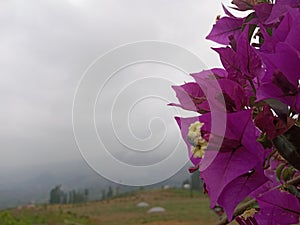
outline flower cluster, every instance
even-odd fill
[[[188,148],[190,158],[194,166],[191,171],[200,170],[200,175],[211,201],[211,208],[218,206],[223,207],[227,215],[224,224],[234,219],[240,224],[287,225],[299,222],[300,208],[299,172],[300,168],[300,47],[300,0],[279,0],[275,2],[268,0],[233,0],[235,10],[250,12],[247,16],[240,18],[235,16],[223,6],[226,16],[219,18],[206,38],[225,46],[214,49],[219,55],[224,68],[216,68],[192,74],[195,81],[179,86],[173,86],[179,102],[169,104],[188,110],[198,112],[200,116],[189,118],[175,117]],[[251,203],[242,211],[236,206],[249,197]],[[219,121],[214,112],[224,113],[224,119]],[[225,127],[224,133],[215,128],[218,123]],[[245,211],[252,212],[246,216]]]
[[[201,129],[204,124],[199,122],[200,121],[196,121],[196,122],[190,125],[189,130],[187,137],[187,139],[192,146],[191,147],[191,151],[194,157],[199,158],[205,157],[204,156],[204,152],[206,149],[208,144],[206,140],[201,136]]]

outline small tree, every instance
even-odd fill
[[[87,202],[88,200],[89,194],[89,190],[88,189],[84,189],[84,197],[85,197],[84,201]]]
[[[105,200],[107,198],[106,191],[105,189],[102,189],[102,195],[101,200]]]
[[[194,172],[191,176],[191,189],[194,190],[201,190],[201,183],[202,183],[200,179],[200,173],[201,172],[198,171]]]
[[[62,190],[61,189],[61,185],[58,185],[54,187],[50,192],[50,196],[49,203],[52,204],[58,204],[62,203],[63,198],[64,194]]]
[[[111,186],[109,186],[107,194],[107,198],[112,198],[113,196],[113,190]]]

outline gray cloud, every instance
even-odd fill
[[[48,1],[25,1],[1,1],[0,14],[1,33],[0,38],[0,68],[1,72],[0,93],[0,100],[2,104],[0,111],[1,156],[0,161],[0,176],[24,168],[31,168],[42,169],[44,164],[49,164],[82,159],[76,147],[72,131],[71,111],[73,98],[76,86],[82,74],[86,68],[94,59],[112,48],[124,43],[142,40],[160,40],[178,44],[194,52],[210,67],[219,64],[216,54],[208,48],[213,44],[204,40],[212,25],[217,14],[221,14],[221,1],[213,1],[207,2],[196,0],[182,1],[152,0],[141,1],[135,0],[126,1],[118,0],[108,1],[84,0]]]

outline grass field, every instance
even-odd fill
[[[143,224],[152,225],[214,225],[218,220],[217,216],[209,208],[209,201],[207,197],[200,193],[193,192],[193,197],[190,196],[190,191],[178,189],[170,189],[166,190],[145,190],[136,192],[125,196],[103,201],[91,202],[83,204],[63,205],[49,205],[37,206],[29,208],[13,209],[0,212],[0,225],[89,225],[139,225]],[[159,206],[165,208],[167,212],[150,214],[147,213],[148,208]],[[149,207],[145,208],[139,208],[135,205],[142,201],[148,202]]]

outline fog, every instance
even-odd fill
[[[115,47],[129,43],[146,40],[156,40],[176,44],[196,54],[208,67],[215,67],[220,65],[217,55],[210,48],[215,44],[205,39],[213,24],[217,15],[222,13],[221,1],[203,1],[199,0],[179,1],[155,0],[130,0],[126,1],[118,0],[107,1],[99,0],[66,0],[24,1],[12,0],[0,2],[1,28],[0,33],[1,65],[0,100],[2,104],[0,120],[1,153],[0,162],[0,186],[4,187],[9,183],[16,184],[33,176],[53,170],[59,165],[74,162],[84,163],[75,141],[72,124],[72,106],[76,88],[83,74],[87,68],[96,58]],[[146,124],[137,123],[133,118],[132,131],[140,138],[149,137],[149,130]],[[135,118],[155,109],[149,101],[149,107],[141,107]],[[148,67],[163,75],[168,79],[172,69],[164,69]],[[126,108],[126,98],[118,106],[118,113],[123,116],[122,107]],[[154,137],[162,131],[154,125],[151,129],[154,133]],[[123,159],[134,163],[131,155],[126,155]],[[145,164],[153,163],[151,158],[145,158]],[[98,114],[98,125],[101,126],[101,115]],[[170,153],[166,152],[157,157],[163,158]],[[135,72],[144,70],[139,67],[134,67]],[[175,81],[182,81],[186,78],[179,78]],[[226,6],[230,1],[222,1]],[[124,134],[123,139],[131,139]],[[121,149],[117,149],[114,154],[118,154]],[[137,163],[142,165],[140,157]],[[167,98],[169,93],[162,94]],[[130,146],[135,144],[129,140]],[[156,141],[161,137],[156,137]],[[148,144],[153,147],[153,143]]]

